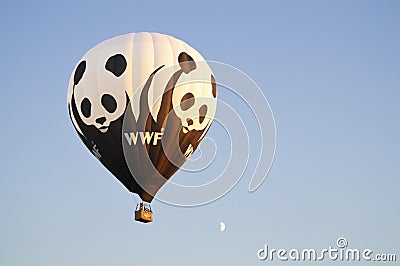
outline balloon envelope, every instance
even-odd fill
[[[211,70],[200,54],[186,43],[170,36],[156,33],[133,33],[115,37],[101,43],[88,51],[77,64],[70,78],[67,97],[70,118],[83,143],[104,166],[131,192],[136,193],[145,201],[151,202],[157,192],[190,156],[196,149],[209,128],[215,114],[217,93],[215,80]]]

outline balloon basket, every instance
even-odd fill
[[[138,207],[135,211],[134,216],[135,220],[140,222],[147,223],[152,222],[153,220],[153,214],[150,208],[143,208],[143,206],[138,205]]]

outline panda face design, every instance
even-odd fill
[[[89,126],[94,126],[102,133],[107,133],[110,123],[121,117],[124,113],[127,102],[123,80],[123,75],[127,66],[126,58],[121,54],[116,54],[107,58],[103,64],[94,62],[93,64],[88,60],[84,60],[79,63],[74,74],[74,96],[79,115],[84,123]]]
[[[103,133],[107,132],[109,126],[111,122],[119,118],[123,113],[125,109],[124,103],[120,101],[120,104],[118,104],[116,98],[112,95],[108,93],[104,93],[99,97],[89,99],[88,97],[84,97],[80,102],[80,113],[83,115],[82,120],[88,125],[94,125],[99,131]]]
[[[182,130],[185,134],[193,130],[201,131],[205,129],[212,121],[216,111],[217,97],[215,78],[209,68],[205,64],[205,62],[197,62],[197,66],[196,70],[190,72],[190,73],[182,75],[174,91],[173,100],[174,110],[177,116],[181,120]]]

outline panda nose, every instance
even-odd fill
[[[193,120],[192,119],[188,119],[186,120],[188,125],[189,126],[193,125]]]
[[[95,122],[100,124],[103,125],[106,120],[106,118],[104,117],[99,117],[101,118],[97,118],[95,121]]]

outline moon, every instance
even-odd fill
[[[222,233],[225,229],[226,228],[225,223],[221,222],[220,223],[220,230]]]

